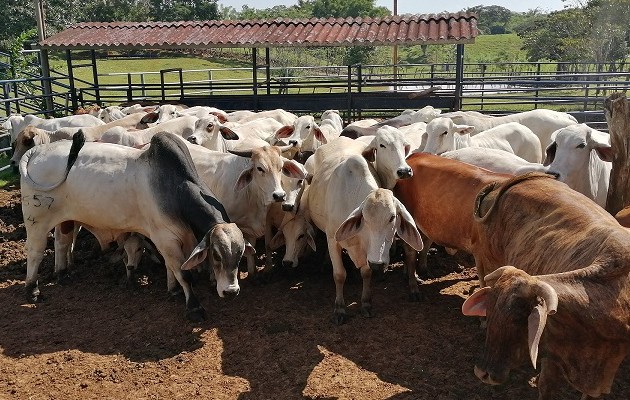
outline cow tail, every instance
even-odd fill
[[[492,201],[488,206],[486,211],[482,216],[482,204],[484,200],[488,194],[495,190],[498,184],[496,181],[485,186],[477,195],[475,199],[474,211],[473,212],[475,221],[480,223],[484,223],[488,218],[491,214],[499,197],[498,195],[488,201]]]
[[[48,186],[44,186],[34,181],[28,173],[28,164],[32,155],[33,155],[37,146],[28,151],[22,158],[19,166],[20,174],[25,183],[37,190],[42,191],[50,191],[56,188],[66,181],[68,175],[71,168],[78,158],[79,152],[85,143],[85,136],[82,130],[80,130],[73,135],[72,142],[68,158],[65,172],[63,178],[58,182]]]

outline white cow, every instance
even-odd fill
[[[79,133],[71,141],[61,141],[36,147],[28,151],[20,161],[22,207],[27,235],[26,243],[27,263],[26,289],[31,301],[37,301],[40,295],[37,278],[38,268],[43,258],[49,230],[59,225],[63,234],[55,237],[55,251],[65,255],[72,242],[73,221],[78,221],[98,232],[101,242],[107,236],[112,241],[125,232],[138,232],[151,239],[166,261],[168,290],[174,291],[178,282],[182,287],[186,298],[187,316],[192,319],[204,318],[204,312],[182,271],[195,267],[208,257],[217,278],[217,291],[220,297],[235,297],[238,293],[238,263],[246,249],[252,250],[235,224],[230,223],[223,207],[203,183],[196,172],[184,142],[165,132],[153,137],[150,148],[145,151],[109,144],[90,142],[83,144],[84,137]],[[61,262],[55,265],[55,272],[61,277],[66,271],[66,265]]]
[[[226,140],[236,140],[240,138],[235,132],[221,123],[215,115],[209,114],[201,118],[196,122],[194,132],[186,138],[190,143],[200,145],[208,149],[227,153],[228,147]],[[160,124],[162,127],[164,124]]]
[[[315,121],[313,116],[308,115],[298,117],[292,124],[283,126],[275,134],[276,143],[281,145],[294,144],[301,152],[313,152],[322,144],[327,143],[327,139],[324,135]]]
[[[467,125],[457,125],[449,118],[436,118],[429,123],[426,128],[427,136],[427,141],[423,151],[428,153],[437,154],[467,147],[473,147],[492,148],[511,152],[530,162],[541,163],[541,147],[540,140],[528,127],[515,122],[507,123],[482,132],[474,136],[469,135],[475,128]]]
[[[410,144],[412,152],[418,152],[423,150],[426,144],[427,138],[426,130],[427,122],[417,122],[398,128],[404,135],[406,139]]]
[[[186,115],[201,118],[205,117],[209,115],[213,115],[217,118],[219,122],[223,123],[227,121],[227,115],[224,111],[214,107],[200,106],[196,106],[184,109],[179,108],[176,105],[166,104],[160,106],[156,111],[158,114],[158,118],[157,123],[160,124],[173,119]]]
[[[110,106],[105,108],[97,110],[95,116],[100,119],[104,122],[107,123],[124,118],[127,114],[123,112],[119,106]]]
[[[237,122],[243,124],[252,121],[256,119],[265,118],[270,118],[274,119],[279,122],[283,125],[292,125],[294,121],[298,118],[295,114],[288,112],[282,109],[275,109],[273,110],[268,110],[255,113],[248,111],[239,111],[232,113],[228,113],[228,121]]]
[[[442,115],[452,119],[455,124],[465,125],[469,125],[475,128],[470,134],[473,135],[505,123],[512,122],[517,122],[529,128],[532,132],[538,136],[541,144],[541,157],[545,158],[544,150],[550,142],[551,134],[558,129],[568,126],[578,124],[577,120],[569,114],[546,109],[538,109],[499,117],[494,117],[481,114],[477,112],[459,112]]]
[[[306,207],[314,224],[326,234],[329,252],[332,262],[336,293],[334,313],[334,322],[340,324],[346,321],[346,314],[343,290],[346,274],[341,255],[342,249],[346,249],[356,267],[360,269],[363,280],[363,285],[361,311],[364,316],[372,316],[371,293],[370,283],[372,271],[382,270],[389,262],[389,250],[396,233],[412,247],[418,249],[422,249],[422,240],[413,220],[403,205],[395,198],[390,190],[380,188],[368,162],[364,157],[342,147],[336,147],[334,140],[318,149],[313,157],[316,169],[311,183],[303,196],[307,196]]]
[[[338,110],[327,110],[322,113],[321,120],[319,126],[320,130],[327,141],[331,140],[338,137],[343,129],[343,121],[340,115]]]
[[[385,126],[378,129],[375,136],[366,136],[355,140],[345,137],[340,137],[331,141],[330,144],[337,147],[342,147],[355,154],[362,154],[371,164],[375,170],[381,187],[391,189],[395,186],[397,180],[412,177],[412,170],[404,159],[410,154],[411,146],[402,133],[396,128]],[[315,174],[317,167],[317,161],[309,159],[305,166],[310,174]]]
[[[160,132],[168,132],[184,138],[186,138],[194,133],[196,129],[204,129],[196,123],[200,120],[193,116],[183,116],[149,128],[136,131],[128,131],[124,132],[119,129],[113,128],[103,133],[100,140],[103,142],[119,144],[132,143],[132,147],[143,145],[148,143],[154,135]],[[146,117],[142,121],[146,121]]]
[[[244,123],[232,122],[228,121],[224,125],[234,130],[242,140],[247,140],[250,138],[256,138],[264,140],[270,144],[275,141],[274,135],[276,131],[285,126],[273,118],[260,118]]]
[[[305,179],[304,169],[297,162],[281,157],[281,151],[278,147],[268,146],[237,154],[229,154],[210,151],[199,146],[188,145],[196,170],[204,182],[224,206],[231,221],[237,224],[244,234],[245,238],[254,243],[257,238],[264,236],[265,232],[267,213],[270,205],[275,202],[279,203],[286,200],[287,194],[281,183],[281,174],[296,179]],[[248,272],[252,277],[256,272],[255,259],[247,256]]]
[[[105,124],[103,121],[96,117],[88,114],[83,114],[79,115],[75,115],[58,118],[48,119],[43,119],[33,115],[28,115],[24,116],[16,115],[10,116],[2,126],[11,134],[11,144],[15,141],[19,133],[28,126],[32,126],[49,131],[55,131],[63,127],[85,127],[96,126]]]
[[[519,157],[512,153],[501,150],[475,147],[469,147],[443,153],[440,155],[443,157],[457,160],[489,170],[493,172],[517,175],[523,174],[529,172],[539,172],[546,173],[549,168],[539,163],[531,163]]]
[[[609,184],[610,175],[612,167],[613,153],[610,142],[610,136],[606,133],[591,128],[584,124],[580,124],[560,129],[552,135],[552,142],[546,149],[547,156],[544,163],[548,168],[549,172],[558,174],[558,179],[577,191],[592,199],[601,206],[605,207]]]

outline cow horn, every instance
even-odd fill
[[[277,147],[280,151],[280,153],[284,153],[284,152],[288,151],[297,146],[297,144],[295,143],[293,144],[291,144],[283,146],[274,146]]]
[[[528,345],[530,356],[534,369],[536,368],[539,343],[546,323],[547,315],[546,305],[545,303],[539,304],[533,309],[528,318]]]
[[[515,267],[511,266],[503,266],[492,272],[483,277],[484,283],[485,281],[486,286],[493,286],[496,282],[503,274],[504,273],[509,270],[515,269]]]
[[[252,154],[252,150],[246,151],[232,150],[228,150],[229,153],[239,156],[247,158],[251,158]]]
[[[552,286],[545,282],[539,280],[538,285],[539,283],[539,296],[545,301],[547,308],[547,312],[550,316],[557,312],[558,302],[558,295],[556,291]]]

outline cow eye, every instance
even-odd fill
[[[381,149],[382,148],[386,148],[386,146],[382,144],[380,144]]]
[[[220,262],[221,260],[220,256],[215,252],[213,252],[213,258],[216,262]]]
[[[261,167],[257,167],[257,170],[262,173],[264,173],[264,169]]]
[[[24,145],[29,146],[34,146],[35,142],[34,144],[34,139],[30,138],[28,139],[26,139],[23,141]]]
[[[395,217],[396,216],[391,216],[389,220],[390,223],[394,221]]]
[[[302,186],[303,184],[303,179],[299,179],[298,182],[298,186]]]
[[[306,129],[310,129],[311,127],[312,126],[308,125],[307,124]]]
[[[304,234],[300,234],[297,239],[299,240],[303,238],[304,238],[305,235]]]
[[[582,143],[578,145],[577,144],[576,148],[580,148],[580,149],[585,147],[587,145],[584,143]]]
[[[176,115],[176,112],[171,112],[171,116],[172,114],[173,116]]]
[[[442,133],[441,136],[443,136],[447,135],[448,132],[446,131]]]

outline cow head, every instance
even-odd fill
[[[609,163],[613,158],[613,151],[610,144],[609,134],[592,129],[583,123],[562,128],[554,132],[551,137],[552,143],[546,147],[546,157],[544,163],[548,168],[549,173],[556,174],[559,180],[565,183],[574,189],[583,193],[587,194],[592,182],[598,178],[590,176],[594,169],[593,163],[597,162],[596,157]]]
[[[20,132],[17,137],[15,143],[15,148],[10,163],[15,166],[19,162],[21,158],[28,150],[37,145],[46,143],[50,143],[50,136],[43,130],[32,126],[28,126]]]
[[[367,160],[375,163],[375,168],[381,181],[382,187],[390,189],[394,187],[398,179],[405,179],[410,177],[414,174],[405,159],[411,150],[411,146],[401,131],[396,128],[389,126],[383,126],[378,129],[373,139],[363,151],[362,154]]]
[[[110,106],[103,109],[98,110],[98,112],[96,116],[100,119],[105,123],[109,123],[119,119],[124,118],[126,114],[122,112],[121,108],[117,106]]]
[[[455,124],[452,119],[439,117],[441,118],[436,118],[429,122],[426,127],[427,139],[423,152],[440,155],[445,152],[455,150],[457,149],[456,140],[456,135],[470,135],[474,130],[473,126]]]
[[[176,118],[179,116],[178,111],[175,105],[169,104],[162,104],[156,111],[158,115],[157,123],[159,124]]]
[[[306,183],[305,179],[295,179],[283,173],[281,176],[281,185],[286,194],[286,198],[282,203],[282,210],[285,211],[290,212],[295,210],[299,204],[300,198],[305,188]],[[308,173],[302,164],[292,164],[297,166],[302,172],[305,177]]]
[[[372,191],[360,205],[346,219],[335,232],[335,240],[341,242],[352,238],[357,235],[362,235],[363,242],[366,246],[367,256],[367,263],[372,270],[382,270],[389,262],[389,250],[396,234],[413,248],[419,251],[423,248],[422,240],[413,219],[402,203],[394,197],[391,190],[379,188]]]
[[[281,150],[275,146],[265,146],[248,151],[229,151],[232,153],[244,157],[250,158],[249,166],[241,173],[235,185],[234,191],[239,191],[252,184],[257,192],[260,199],[266,204],[285,201],[287,195],[281,184],[281,174],[296,179],[304,179],[305,175],[303,167],[293,160],[289,160],[281,156]]]
[[[283,245],[286,245],[285,254],[281,263],[287,268],[293,268],[297,267],[299,258],[303,255],[306,249],[307,245],[314,251],[316,251],[315,236],[314,228],[301,212],[296,213],[286,213],[280,228],[276,234],[272,239],[270,243],[271,249],[276,249]]]
[[[233,298],[241,291],[238,282],[238,265],[243,254],[255,254],[255,251],[251,244],[245,240],[241,231],[234,223],[222,223],[217,225],[207,232],[201,241],[194,249],[189,257],[180,268],[183,270],[188,270],[193,268],[199,264],[207,258],[213,270],[217,283],[217,293],[222,298]]]
[[[441,109],[436,109],[431,106],[426,106],[421,109],[415,112],[411,110],[410,116],[411,114],[411,123],[421,122],[428,123],[439,116],[441,113]]]
[[[200,145],[211,150],[224,151],[225,147],[222,142],[222,139],[229,140],[238,140],[239,136],[229,128],[220,123],[216,116],[210,114],[205,117],[201,118],[195,122],[194,133],[186,138],[190,143]]]
[[[308,115],[299,117],[294,121],[293,125],[288,125],[277,130],[274,136],[278,144],[294,144],[299,148],[305,151],[314,151],[316,147],[312,145],[307,148],[302,149],[303,143],[307,141],[307,140],[312,141],[316,139],[322,143],[326,143],[326,139],[316,123],[313,117]]]
[[[486,384],[501,384],[507,380],[510,370],[524,364],[529,357],[535,369],[537,359],[539,344],[548,316],[556,313],[558,305],[558,295],[551,285],[514,267],[506,266],[488,274],[484,279],[490,286],[482,288],[467,299],[462,306],[463,314],[469,316],[485,316],[487,320],[487,329],[484,353],[481,360],[475,367],[475,375]]]
[[[338,134],[343,130],[343,121],[340,115],[338,110],[327,110],[323,112],[321,118],[321,122],[324,123],[324,121],[329,121],[328,123],[335,128]]]

